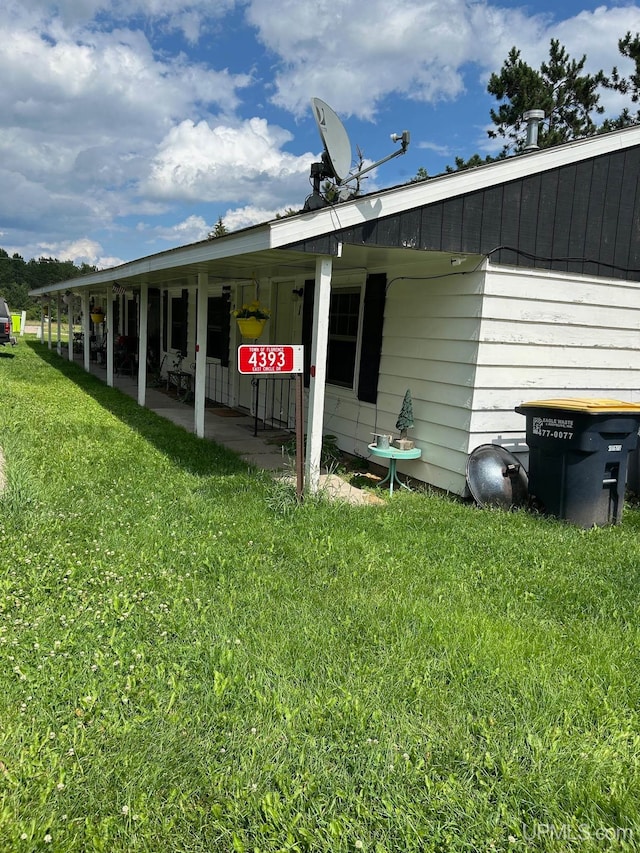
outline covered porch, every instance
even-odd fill
[[[238,454],[247,464],[271,473],[278,478],[295,485],[295,459],[292,455],[291,444],[292,432],[261,421],[257,424],[254,414],[223,405],[207,405],[205,409],[203,438],[225,447]],[[193,403],[179,399],[172,392],[168,393],[164,382],[160,387],[147,386],[145,407],[189,432],[195,432]],[[380,503],[382,499],[370,492],[364,491],[334,473],[322,471],[319,476],[319,490],[329,498],[342,500],[355,505],[362,505]],[[138,397],[137,374],[115,373],[113,387],[136,401]],[[42,344],[52,350],[57,350],[62,357],[66,357],[66,347],[61,347],[62,341],[49,334],[47,328],[45,336],[40,336]],[[101,381],[105,381],[106,366],[92,359],[90,363],[89,372]],[[83,367],[83,354],[76,351],[71,361]],[[375,475],[371,483],[377,482]]]
[[[252,237],[254,244],[264,227],[243,234],[179,249],[63,283],[42,295],[51,303],[55,300],[59,310],[65,296],[75,299],[82,328],[65,341],[55,327],[41,330],[52,346],[76,360],[115,388],[124,384],[143,407],[159,382],[167,383],[193,405],[181,417],[199,437],[208,437],[211,402],[239,411],[242,419],[247,415],[286,429],[295,429],[291,381],[260,379],[256,390],[251,377],[239,377],[235,361],[237,346],[244,341],[233,322],[226,335],[227,362],[210,358],[211,301],[220,302],[227,318],[233,308],[258,297],[272,312],[264,342],[282,344],[305,344],[307,387],[305,394],[306,469],[304,486],[313,493],[320,485],[320,459],[325,426],[330,302],[335,288],[347,293],[358,290],[358,345],[351,352],[361,366],[353,365],[353,389],[341,393],[348,431],[353,409],[362,408],[358,440],[365,453],[377,416],[375,401],[382,336],[382,317],[389,270],[418,274],[450,270],[450,254],[391,248],[324,243],[319,254],[313,246],[272,248],[243,252],[238,244]],[[368,399],[355,392],[363,383],[363,364],[368,370]],[[376,353],[365,347],[373,326],[377,326]],[[375,284],[375,319],[369,307],[370,283]],[[124,340],[132,351],[123,367],[120,348]],[[184,343],[176,349],[173,336],[180,327],[184,332]],[[102,320],[91,316],[97,304],[105,309]],[[186,306],[177,323],[180,300]],[[238,433],[238,426],[230,419],[228,427]],[[269,223],[268,229],[281,228],[283,223]],[[405,473],[415,476],[413,465]],[[359,445],[355,455],[363,455]]]

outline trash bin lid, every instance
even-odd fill
[[[640,414],[640,404],[605,398],[557,398],[553,399],[523,402],[518,408],[538,408],[561,409],[580,412],[586,414],[598,414],[619,413]]]
[[[469,455],[466,468],[467,483],[474,500],[481,506],[493,506],[507,509],[524,505],[528,497],[528,479],[525,471],[518,459],[499,445],[486,444],[478,447]]]

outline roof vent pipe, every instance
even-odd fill
[[[545,114],[543,110],[538,110],[535,109],[524,112],[523,118],[527,123],[527,137],[524,151],[531,151],[539,149],[538,142],[538,131],[540,122],[545,119]]]

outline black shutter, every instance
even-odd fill
[[[162,294],[162,348],[165,353],[168,349],[168,306],[169,302],[168,297],[168,291],[164,290]]]
[[[314,278],[305,281],[304,287],[303,302],[302,329],[302,344],[304,348],[304,361],[303,365],[304,375],[304,385],[308,388],[310,381],[310,374],[311,352],[313,325],[313,315],[315,282]]]
[[[222,297],[222,305],[223,309],[221,321],[221,367],[228,367],[230,362],[230,339],[231,317],[231,295],[229,290],[223,290]]]
[[[385,273],[369,275],[366,281],[360,365],[358,384],[358,400],[376,404],[377,398],[377,389],[382,343],[387,278]]]

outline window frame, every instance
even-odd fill
[[[329,312],[329,326],[327,338],[327,359],[326,382],[333,389],[338,389],[349,392],[355,392],[359,373],[360,356],[362,344],[362,325],[364,297],[364,284],[360,281],[342,282],[332,285]],[[356,327],[355,335],[336,332],[332,332],[332,323],[336,322],[332,310],[334,300],[346,295],[357,295],[358,300],[357,315],[354,313],[348,316],[355,317]],[[336,377],[331,375],[332,338],[335,345],[341,341],[353,341],[353,362],[350,382],[342,381],[336,381]]]

